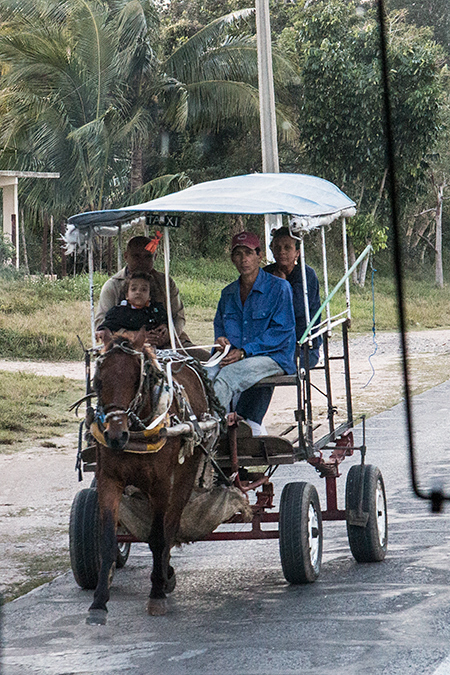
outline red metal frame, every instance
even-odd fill
[[[279,531],[270,529],[266,530],[261,528],[261,523],[279,523],[279,512],[266,511],[273,508],[274,490],[268,476],[264,476],[255,481],[242,481],[239,477],[239,470],[237,452],[237,425],[236,420],[231,420],[229,426],[231,456],[232,462],[232,474],[236,474],[233,484],[245,494],[261,486],[261,488],[256,494],[256,504],[252,505],[253,517],[250,530],[240,531],[216,531],[205,537],[203,541],[230,541],[266,539],[279,539]],[[352,431],[347,431],[336,440],[336,446],[328,458],[324,458],[322,451],[318,457],[309,458],[308,462],[325,478],[326,488],[326,510],[322,511],[322,520],[327,521],[346,520],[346,511],[337,508],[337,487],[336,480],[339,475],[339,465],[347,456],[351,456],[354,452],[353,435]],[[119,534],[117,538],[118,542],[139,542],[133,535]],[[225,524],[245,524],[241,516],[237,514]]]

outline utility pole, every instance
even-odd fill
[[[262,168],[264,173],[279,173],[279,168],[274,90],[269,7],[269,0],[255,0],[258,66],[258,77],[260,112],[261,141],[262,155]],[[281,227],[282,223],[281,215],[265,214],[265,235],[266,257],[269,262],[274,260],[269,246],[271,229]]]

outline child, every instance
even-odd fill
[[[163,324],[167,325],[167,314],[162,304],[150,301],[150,280],[148,274],[141,272],[132,273],[126,283],[126,299],[108,311],[102,324],[98,327],[98,331],[108,329],[114,333],[122,329],[133,331],[139,331],[143,325],[147,332],[147,341],[157,346],[159,342],[157,328]]]

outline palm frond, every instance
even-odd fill
[[[235,25],[248,18],[254,14],[254,7],[233,12],[217,19],[210,23],[181,45],[162,63],[162,67],[169,77],[173,77],[183,82],[191,82],[196,80],[190,76],[191,68],[195,69],[198,60],[207,48],[214,44],[223,36],[226,30]]]
[[[186,188],[191,186],[192,182],[186,174],[183,172],[181,173],[164,175],[151,180],[133,193],[130,197],[125,200],[124,206],[130,206],[152,200]]]

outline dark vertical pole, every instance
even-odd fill
[[[47,258],[48,252],[47,254],[48,242],[48,220],[46,215],[41,212],[43,232],[42,233],[42,238],[41,261],[41,273],[46,275],[47,271]]]
[[[11,238],[15,253],[14,255],[13,264],[17,267],[19,266],[18,253],[17,229],[16,218],[16,214],[11,214]]]
[[[24,213],[23,209],[20,212],[19,229],[21,233],[24,265],[25,270],[26,274],[30,274],[28,259],[26,239]]]
[[[386,143],[386,151],[389,181],[388,182],[391,210],[391,218],[393,245],[393,253],[396,283],[398,315],[401,341],[402,357],[402,367],[404,386],[404,400],[406,413],[408,445],[410,458],[412,487],[417,496],[427,500],[428,496],[420,492],[417,484],[414,451],[414,438],[412,416],[411,394],[409,380],[409,374],[407,358],[406,321],[406,314],[404,300],[404,287],[401,253],[400,229],[399,225],[397,184],[396,179],[395,152],[391,105],[390,100],[389,74],[386,33],[385,26],[385,12],[383,0],[379,0],[377,5],[380,30],[380,47],[384,103]]]
[[[312,395],[309,361],[309,345],[305,343],[303,350],[305,369],[306,400],[306,429],[307,443],[309,447],[308,456],[312,454],[311,450],[314,442],[313,435],[312,401],[311,399]]]

